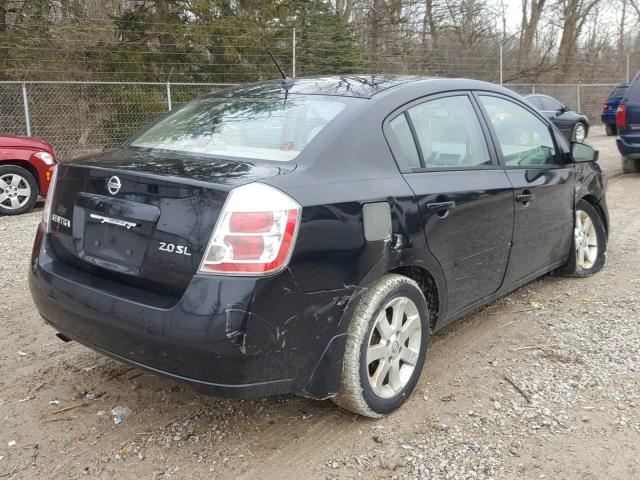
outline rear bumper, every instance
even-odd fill
[[[624,157],[635,159],[640,159],[640,143],[632,143],[628,142],[624,136],[621,136],[616,139],[616,143],[619,151]]]
[[[610,112],[604,113],[601,114],[601,122],[606,125],[616,125],[616,114],[615,110]]]
[[[306,293],[300,292],[287,269],[277,276],[261,278],[239,277],[195,276],[182,297],[171,308],[159,308],[157,300],[144,301],[144,292],[109,285],[108,281],[69,266],[57,259],[46,235],[39,230],[34,248],[29,279],[32,296],[41,315],[53,328],[93,349],[116,359],[176,380],[186,382],[201,391],[220,396],[236,398],[252,398],[294,392],[322,398],[336,393],[346,329],[342,320],[351,292],[341,291]]]

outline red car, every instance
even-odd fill
[[[50,144],[42,140],[11,135],[0,135],[0,215],[14,215],[24,213],[32,209],[36,202],[39,195],[46,196],[53,171],[53,167],[57,162],[53,148]]]

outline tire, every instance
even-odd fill
[[[33,207],[38,199],[39,191],[38,185],[33,175],[28,171],[21,167],[13,165],[7,165],[5,166],[0,166],[0,215],[18,215],[30,211]]]
[[[606,124],[605,127],[605,131],[607,136],[613,136],[617,135],[617,126],[609,124]]]
[[[640,159],[635,159],[629,158],[622,156],[622,168],[625,173],[640,173]]]
[[[387,274],[375,283],[358,303],[348,331],[342,371],[340,392],[332,400],[340,407],[365,417],[378,418],[399,408],[407,399],[417,384],[425,361],[430,335],[430,325],[427,305],[424,295],[416,282],[401,275]],[[412,333],[399,338],[394,337],[409,326]],[[401,319],[397,322],[388,321],[395,311]],[[382,355],[380,359],[367,362],[367,354],[375,357]],[[385,340],[384,330],[392,334]],[[381,380],[375,385],[376,377]],[[385,328],[381,322],[386,322]]]
[[[573,128],[572,139],[573,141],[581,143],[587,138],[588,133],[586,125],[582,122],[577,122]]]
[[[569,261],[560,273],[566,276],[577,277],[587,277],[597,272],[603,268],[606,260],[607,236],[606,231],[601,216],[592,204],[584,200],[580,200],[576,205],[574,229],[574,234]],[[579,233],[579,223],[584,227],[586,223],[588,232],[581,228],[582,234]],[[595,246],[591,243],[595,240]]]

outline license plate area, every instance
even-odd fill
[[[78,256],[84,260],[99,266],[117,271],[129,273],[137,272],[142,264],[160,212],[158,207],[125,200],[106,197],[98,195],[83,193],[78,196],[74,212],[74,239]]]

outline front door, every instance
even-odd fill
[[[504,97],[481,94],[479,99],[491,124],[501,158],[515,194],[515,210],[513,243],[504,285],[510,285],[533,276],[568,258],[571,246],[574,222],[575,171],[573,163],[566,163],[565,157],[559,153],[549,126],[531,110]]]
[[[429,249],[442,266],[446,278],[448,297],[447,313],[451,314],[497,291],[501,286],[507,265],[513,226],[514,204],[512,188],[506,173],[498,164],[494,154],[487,144],[488,131],[479,120],[479,111],[471,96],[463,92],[435,98],[413,106],[389,122],[398,140],[404,136],[404,156],[415,161],[413,172],[404,174],[404,178],[415,193]],[[417,147],[417,156],[407,147],[408,130],[412,131]]]

